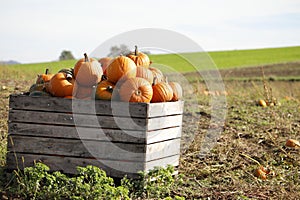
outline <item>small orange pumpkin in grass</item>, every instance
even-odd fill
[[[267,175],[270,174],[271,170],[264,167],[260,165],[260,166],[257,167],[254,171],[254,176],[259,178],[263,180],[266,180],[267,179]]]
[[[262,106],[263,107],[267,107],[267,104],[265,100],[261,99],[258,101],[258,105]]]
[[[146,79],[138,77],[134,78],[131,78],[126,80],[121,86],[119,92],[120,98],[122,101],[133,102],[141,102],[148,103],[151,101],[153,94],[153,90],[151,85]]]
[[[144,67],[138,66],[137,65],[137,70],[136,77],[144,78],[144,79],[148,80],[151,85],[153,82],[153,73],[151,72],[152,71]]]
[[[38,75],[38,77],[36,81],[36,84],[43,84],[50,81],[50,80],[53,76],[55,74],[49,74],[49,69],[46,69],[45,74],[42,74]]]
[[[157,84],[156,78],[155,76],[153,83],[152,90],[153,88],[153,96],[151,102],[155,103],[156,102],[167,102],[172,100],[173,96],[173,91],[171,87],[168,83],[164,82],[158,82]]]
[[[136,77],[136,65],[130,58],[121,55],[121,56],[116,57],[109,65],[106,69],[107,79],[111,82],[116,84],[120,79],[124,79],[123,80]]]
[[[287,147],[296,148],[300,147],[300,142],[294,139],[287,139],[286,142],[285,146]]]
[[[70,82],[68,80],[65,73],[58,73],[54,75],[49,82],[49,84],[47,87],[48,92],[54,96],[59,97],[71,96],[73,91],[73,84]]]
[[[97,86],[95,94],[95,98],[98,99],[107,100],[111,100],[112,98],[113,91],[115,86],[116,85],[106,80],[102,80]]]
[[[106,76],[106,69],[110,63],[113,59],[114,58],[108,57],[102,57],[104,58],[100,58],[98,61],[100,64],[102,68],[104,76],[105,74]]]
[[[96,85],[97,83],[101,81],[101,79],[103,72],[99,62],[96,59],[92,58],[88,58],[87,54],[85,52],[84,54],[84,58],[81,59],[76,62],[74,69],[74,76],[76,80],[80,85],[89,87],[90,86]]]
[[[150,69],[153,75],[153,77],[156,77],[156,81],[159,82],[165,81],[164,80],[164,76],[162,72],[158,68],[154,67],[149,67],[149,71]]]
[[[74,87],[74,88],[72,96],[75,98],[80,99],[91,100],[95,90],[95,86],[87,86],[89,87],[81,85],[76,81],[75,80]]]
[[[181,85],[177,82],[169,82],[170,87],[171,86],[173,92],[173,96],[171,100],[172,101],[177,101],[181,99],[183,95],[183,91]]]
[[[137,66],[141,66],[147,68],[150,66],[150,60],[148,56],[144,53],[138,51],[138,47],[136,45],[135,47],[135,51],[130,53],[126,56],[128,57],[134,61],[134,62]]]

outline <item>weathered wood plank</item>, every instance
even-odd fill
[[[147,144],[157,143],[157,142],[174,139],[176,138],[180,138],[181,136],[182,127],[180,126],[176,127],[172,127],[164,129],[161,129],[153,131],[147,132],[146,141]]]
[[[10,109],[31,110],[43,111],[58,112],[70,112],[84,114],[89,114],[110,115],[114,114],[118,116],[146,117],[147,115],[148,104],[142,103],[129,104],[125,102],[121,102],[113,103],[113,107],[111,101],[93,100],[68,99],[55,97],[33,97],[25,95],[10,95]]]
[[[61,171],[65,173],[75,174],[77,173],[76,168],[78,166],[84,167],[88,165],[96,166],[106,171],[107,175],[113,177],[117,177],[121,178],[126,175],[130,178],[138,178],[138,171],[147,171],[154,168],[156,166],[166,166],[169,164],[174,166],[178,166],[179,155],[176,155],[149,162],[124,162],[108,160],[100,160],[89,158],[80,158],[56,156],[42,155],[28,154],[16,153],[17,159],[16,158],[14,153],[7,153],[7,168],[12,170],[15,169],[23,169],[24,167],[28,167],[33,166],[35,161],[37,162],[40,161],[49,166],[51,171]],[[16,163],[16,159],[18,163]]]
[[[149,111],[148,116],[149,118],[153,117],[170,115],[174,115],[183,114],[184,101],[177,101],[175,102],[169,102],[157,103],[153,103],[149,104]]]
[[[20,122],[35,123],[46,124],[65,125],[83,127],[113,128],[129,130],[146,130],[146,125],[147,121],[146,119],[138,118],[112,117],[113,116],[100,116],[92,115],[60,113],[46,112],[36,111],[14,110],[9,111],[9,122]]]
[[[173,155],[180,154],[180,138],[176,138],[178,139],[174,139],[166,141],[155,143],[148,145],[147,146],[146,153],[145,158],[146,156],[146,161],[149,161],[157,159],[164,157],[172,156]]]
[[[182,124],[182,115],[170,115],[172,116],[160,117],[152,118],[148,119],[147,128],[147,130],[155,130],[170,127],[181,126]]]
[[[14,152],[39,154],[54,155],[68,156],[79,157],[83,157],[88,158],[93,157],[101,159],[107,159],[129,161],[148,161],[170,156],[180,153],[180,138],[175,139],[147,145],[130,143],[117,143],[100,141],[86,140],[63,139],[55,138],[47,138],[27,136],[11,135],[10,134],[8,142],[8,151]],[[13,143],[10,143],[12,139]]]
[[[143,131],[125,130],[111,129],[107,129],[84,127],[66,126],[62,126],[42,124],[22,123],[13,122],[9,124],[9,135],[20,135],[29,136],[44,137],[65,138],[91,140],[109,141],[116,142],[120,142],[137,143],[148,144],[157,142],[181,137],[181,127],[174,127],[153,131],[149,132]]]
[[[33,97],[25,95],[10,95],[10,108],[13,109],[23,110],[44,111],[55,112],[70,113],[68,112],[83,114],[111,115],[116,116],[120,116],[143,117],[141,118],[150,117],[155,117],[178,114],[182,114],[183,110],[183,101],[172,102],[156,103],[149,104],[145,103],[138,103],[116,102],[97,100],[96,101],[90,100],[91,101],[76,99],[67,99],[55,97]]]
[[[36,111],[14,110],[10,110],[9,115],[9,119],[10,123],[15,122],[21,122],[43,124],[64,125],[82,127],[87,127],[108,128],[128,130],[154,130],[166,128],[170,127],[181,126],[182,122],[182,115],[176,115],[154,118],[147,119],[141,118],[131,118],[121,117],[103,116],[76,114],[46,112]]]

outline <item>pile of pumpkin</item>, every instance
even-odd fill
[[[118,100],[130,102],[143,102],[147,103],[152,102],[161,102],[176,101],[182,98],[182,88],[178,82],[168,82],[167,79],[159,69],[151,66],[151,61],[147,55],[138,51],[137,47],[135,47],[135,51],[125,56],[121,55],[114,58],[102,58],[99,61],[84,54],[84,58],[78,60],[74,67],[70,69],[63,69],[55,74],[49,74],[47,70],[45,74],[39,75],[36,81],[36,83],[31,86],[29,93],[30,96],[51,96],[67,98],[84,99]]]

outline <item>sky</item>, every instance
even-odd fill
[[[137,29],[146,28],[167,29],[184,35],[197,43],[205,51],[231,50],[291,46],[300,46],[300,0],[188,0],[184,1],[168,0],[143,0],[135,1],[129,0],[125,1],[117,0],[104,1],[96,0],[21,0],[0,0],[0,61],[15,60],[23,63],[44,62],[57,60],[62,50],[70,50],[77,59],[85,52],[91,52],[104,42],[119,34]]]

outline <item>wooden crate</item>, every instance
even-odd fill
[[[51,97],[32,97],[24,95],[11,95],[10,99],[7,165],[8,169],[21,168],[34,165],[34,161],[41,161],[46,164],[52,169],[72,174],[76,173],[76,166],[95,165],[106,171],[109,176],[122,178],[125,174],[129,177],[137,177],[137,171],[146,171],[156,166],[165,166],[169,164],[175,166],[179,165],[180,142],[182,123],[183,101],[160,103],[136,103],[114,102],[112,106],[110,101],[97,101],[75,100]]]

